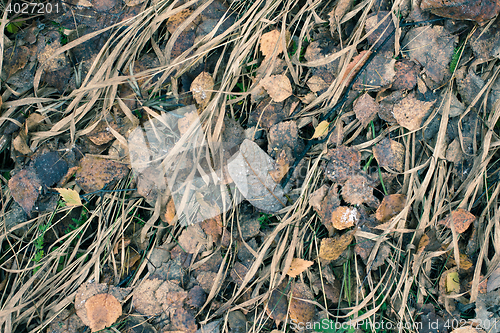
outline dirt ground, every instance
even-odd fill
[[[0,332],[107,332],[500,332],[500,151],[500,18],[500,1],[372,0],[286,0],[282,1],[204,0],[39,0],[32,2],[1,0],[0,43]]]

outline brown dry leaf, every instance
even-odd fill
[[[249,118],[249,122],[252,126],[258,123],[260,127],[267,129],[271,128],[272,126],[281,122],[287,117],[286,113],[284,109],[284,103],[282,102],[276,103],[272,102],[272,98],[268,97],[258,104],[256,108],[252,111]]]
[[[189,9],[185,9],[168,18],[167,26],[167,30],[172,34],[174,33],[181,24],[189,18],[193,12],[193,11]]]
[[[287,273],[287,275],[288,275],[293,278],[301,274],[302,273],[311,266],[312,266],[314,262],[312,261],[305,260],[300,258],[293,258],[291,265]]]
[[[292,95],[293,91],[290,81],[286,75],[272,75],[261,80],[260,83],[264,89],[268,92],[273,101],[277,102],[281,102],[283,101]]]
[[[309,198],[309,203],[317,212],[321,211],[321,204],[329,189],[328,185],[324,184],[323,186],[312,193]]]
[[[193,94],[193,96],[197,103],[201,106],[206,106],[210,99],[214,85],[214,81],[211,75],[206,72],[202,72],[195,78],[191,84],[190,90]]]
[[[371,183],[365,176],[361,175],[354,175],[349,178],[345,183],[342,189],[342,195],[345,201],[353,205],[360,205],[363,203],[376,207],[378,204],[378,200],[373,194],[374,189]]]
[[[35,160],[34,165],[37,174],[42,184],[48,187],[52,186],[63,178],[67,174],[68,170],[68,165],[66,161],[60,157],[60,155],[56,152],[52,151],[38,156]]]
[[[42,184],[34,170],[32,168],[28,168],[22,170],[15,175],[9,180],[8,184],[11,194],[14,199],[23,209],[29,216],[38,197]]]
[[[321,77],[317,75],[313,75],[308,79],[307,84],[311,91],[315,93],[320,92],[323,90],[327,89],[330,85],[324,81]]]
[[[289,160],[287,157],[286,151],[285,150],[281,150],[276,160],[276,164],[275,169],[269,172],[271,176],[276,183],[279,183],[283,178],[283,177],[287,175],[289,168]]]
[[[198,112],[195,110],[185,114],[183,118],[179,119],[178,124],[179,131],[181,135],[184,135],[188,130],[194,123],[199,122],[199,119]]]
[[[473,267],[474,267],[474,263],[470,260],[466,254],[461,253],[459,254],[460,266],[460,270],[463,271],[467,271]],[[448,259],[448,255],[446,255],[448,260],[447,265],[447,266],[452,267],[457,265],[456,260],[455,262],[454,256],[450,256]]]
[[[205,234],[199,225],[195,224],[196,225],[191,225],[186,228],[179,237],[178,240],[179,245],[182,249],[188,253],[197,253],[203,246],[203,245],[207,243],[206,235]]]
[[[126,165],[113,161],[93,156],[86,155],[80,162],[80,168],[76,174],[76,178],[75,180],[82,189],[87,193],[94,192],[103,189],[104,187],[112,182],[117,181],[127,176],[129,170]]]
[[[281,35],[280,31],[275,29],[262,35],[260,39],[260,50],[265,58],[269,57],[273,54],[277,56],[283,52],[282,44]],[[287,45],[290,38],[290,33],[287,31],[285,34],[285,45]]]
[[[187,297],[188,293],[177,284],[173,282],[169,281],[164,281],[154,293],[155,298],[161,303],[163,311],[171,315],[178,309],[182,307],[184,301]]]
[[[332,221],[333,219],[332,215],[336,208],[340,206],[340,200],[337,191],[337,187],[334,183],[330,188],[326,197],[322,200],[321,205],[321,209],[317,211],[323,223],[328,230],[331,237],[335,231]]]
[[[393,194],[391,195],[385,196],[382,202],[377,209],[375,216],[378,220],[382,222],[386,222],[390,220],[394,216],[400,213],[404,209],[406,202],[406,196],[402,194]]]
[[[390,139],[386,137],[377,144],[373,149],[373,153],[376,160],[380,167],[387,167],[401,173],[404,169],[405,149],[403,145],[396,141]]]
[[[198,272],[196,279],[199,284],[208,295],[214,284],[215,279],[216,281],[217,273],[205,271],[201,271],[203,272]]]
[[[395,67],[396,74],[395,75],[394,81],[392,84],[391,89],[396,90],[410,90],[414,88],[417,84],[417,78],[420,71],[420,67],[414,62],[410,60],[402,59],[404,60],[396,62]]]
[[[456,37],[447,32],[443,26],[436,25],[431,27],[428,26],[416,27],[409,31],[402,43],[402,50],[409,55],[410,59],[417,63],[421,64],[424,68],[426,73],[435,84],[437,88],[442,83],[446,76],[450,75],[449,70],[449,64],[453,56],[455,45]]]
[[[143,315],[148,316],[152,316],[160,314],[162,312],[162,308],[160,302],[156,299],[155,294],[156,290],[161,286],[164,281],[154,278],[156,279],[149,279],[143,280],[139,286],[135,289],[133,299],[133,303],[135,310]]]
[[[355,112],[357,118],[361,123],[364,128],[370,123],[370,121],[374,120],[379,110],[379,106],[376,102],[374,98],[367,93],[366,93],[356,100],[353,107],[353,111]]]
[[[95,145],[102,145],[107,143],[115,139],[115,137],[111,131],[110,132],[110,127],[117,131],[119,130],[118,126],[115,121],[107,122],[102,119],[99,123],[87,136]]]
[[[325,169],[326,177],[332,181],[341,184],[345,182],[350,176],[354,174],[360,170],[360,165],[361,155],[355,148],[342,146],[335,149],[329,150],[325,156],[329,161]]]
[[[131,239],[127,237],[122,237],[115,245],[113,249],[113,254],[118,254],[121,250],[126,248],[131,243]]]
[[[351,243],[354,238],[354,232],[350,231],[342,235],[337,235],[332,238],[326,238],[322,239],[320,247],[319,256],[322,259],[330,261],[338,259],[340,256],[347,248]]]
[[[445,157],[448,161],[455,163],[459,163],[463,158],[463,154],[459,139],[455,138],[448,146],[446,150]]]
[[[423,118],[427,115],[429,111],[434,105],[434,101],[430,102],[420,101],[415,98],[414,94],[410,94],[402,99],[399,103],[394,105],[393,111],[393,115],[399,125],[411,131],[414,131],[420,128]]]
[[[175,219],[176,213],[174,200],[171,197],[166,207],[166,210],[164,216],[165,221],[170,225],[175,225],[176,220]]]
[[[465,326],[467,327],[461,327],[453,330],[451,333],[486,333],[484,330],[470,326]]]
[[[174,328],[184,333],[195,333],[197,330],[197,326],[195,318],[191,312],[182,308],[178,308],[175,312],[171,319],[171,323]]]
[[[107,294],[98,294],[91,297],[85,302],[85,306],[87,311],[87,316],[90,322],[90,327],[92,332],[94,332],[105,329],[115,323],[117,319],[121,316],[122,312],[122,308],[120,303],[113,295]]]
[[[241,286],[243,282],[243,281],[248,273],[249,269],[240,262],[236,262],[233,266],[233,267],[230,273],[230,277],[231,277],[233,282],[235,282],[237,286]]]
[[[471,224],[475,221],[476,217],[469,212],[463,209],[458,209],[450,213],[445,219],[439,221],[438,223],[448,228],[451,228],[451,223],[453,223],[456,232],[460,234],[467,230]]]
[[[203,230],[207,236],[211,236],[212,237],[212,241],[218,244],[220,240],[223,230],[223,224],[222,220],[221,215],[218,215],[214,217],[200,222],[200,226]]]
[[[7,74],[7,79],[17,72],[25,67],[30,57],[31,52],[29,48],[25,46],[12,46],[14,47],[7,48],[4,52],[3,65],[3,69]]]
[[[15,138],[12,142],[12,145],[14,149],[23,155],[31,155],[33,152],[29,147],[26,142],[26,136],[22,130]]]
[[[206,295],[204,291],[200,286],[197,285],[193,287],[193,288],[189,290],[188,295],[185,301],[186,305],[187,305],[192,308],[198,309],[202,307],[206,300]]]
[[[420,253],[424,251],[424,250],[430,252],[435,251],[441,248],[442,244],[437,238],[435,229],[430,229],[423,235],[422,236],[419,242],[417,249],[417,253]]]
[[[314,296],[308,286],[302,282],[295,283],[291,297],[289,311],[289,316],[292,321],[304,323],[309,322],[312,320],[315,314],[315,305],[310,302],[304,301],[307,300],[314,301]]]
[[[341,19],[347,14],[354,4],[356,2],[353,0],[342,0],[338,2],[337,3],[335,9],[331,12],[329,13],[330,19],[330,23],[331,29],[337,25],[340,24]]]
[[[378,11],[366,19],[365,26],[365,30],[368,32],[375,28],[378,24],[379,25],[371,34],[367,36],[368,43],[374,46],[374,48],[378,48],[385,40],[395,29],[394,24],[390,15],[387,15],[391,12],[385,11]],[[391,38],[382,48],[378,50],[378,52],[391,50],[394,46],[394,38]]]
[[[281,152],[290,150],[289,152],[285,152],[284,158],[290,163],[293,158],[292,156],[292,150],[297,151],[300,144],[297,125],[295,121],[284,121],[279,123],[272,126],[269,131],[268,136],[268,152],[270,156],[274,158],[278,157]]]
[[[500,11],[500,1],[496,0],[490,1],[460,0],[447,1],[437,0],[422,0],[420,7],[423,10],[429,10],[436,15],[449,18],[456,20],[471,20],[483,25],[489,20],[497,15]]]
[[[277,325],[285,320],[287,316],[288,308],[287,291],[288,293],[287,286],[287,281],[283,281],[276,289],[272,291],[271,295],[268,300],[265,309],[268,316],[275,321]]]
[[[396,61],[395,59],[385,57],[385,56],[377,54],[372,60],[369,65],[360,75],[357,79],[352,88],[356,90],[371,91],[378,91],[385,87],[389,86],[394,80],[395,74],[394,65]]]
[[[341,206],[336,208],[333,212],[331,216],[331,222],[334,228],[338,230],[343,230],[351,227],[355,225],[359,218],[359,214],[356,208],[352,208],[344,206]]]

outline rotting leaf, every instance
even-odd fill
[[[66,161],[60,157],[57,152],[48,152],[37,157],[34,163],[34,167],[41,182],[46,186],[52,186],[64,177],[68,171],[68,165]]]
[[[294,285],[290,301],[289,314],[290,318],[292,321],[304,323],[309,322],[312,320],[315,314],[315,305],[310,302],[305,301],[307,300],[314,301],[314,296],[308,286],[302,282],[298,282]]]
[[[94,192],[100,190],[110,183],[121,179],[127,175],[129,171],[126,165],[114,161],[108,160],[93,156],[86,155],[80,162],[80,168],[76,175],[76,181],[81,188],[87,193]]]
[[[74,189],[60,188],[55,188],[56,191],[58,191],[62,198],[65,202],[67,206],[81,206],[82,204],[80,197],[77,191],[73,190]]]
[[[361,155],[355,148],[342,146],[335,149],[329,150],[325,156],[329,161],[325,169],[326,177],[332,181],[341,184],[345,182],[350,176],[354,174],[360,170],[360,163]]]
[[[474,0],[455,0],[451,1],[433,0],[422,0],[420,6],[422,10],[429,10],[436,15],[457,20],[471,20],[483,25],[489,20],[497,15],[500,11],[500,2],[497,0],[490,1],[484,0],[480,1]]]
[[[237,186],[242,195],[254,206],[265,211],[272,212],[276,212],[286,205],[286,200],[281,185],[276,183],[269,173],[273,168],[274,162],[255,142],[245,139],[241,145],[240,150],[228,164],[228,169],[231,177]]]
[[[321,211],[321,204],[329,189],[328,185],[325,184],[312,193],[309,197],[309,203],[317,212]]]
[[[287,158],[286,150],[281,150],[276,160],[276,166],[274,170],[270,171],[270,174],[273,179],[276,183],[279,183],[288,172],[290,163],[289,158]]]
[[[373,149],[373,153],[376,160],[380,167],[386,167],[394,170],[401,173],[404,169],[405,149],[403,145],[396,141],[390,139],[386,137],[377,144]]]
[[[191,289],[189,291],[186,299],[185,302],[189,307],[193,308],[198,309],[202,307],[206,300],[206,295],[204,291],[200,286],[196,285]]]
[[[363,202],[370,206],[376,207],[378,204],[378,200],[373,194],[374,189],[371,182],[365,176],[360,174],[351,176],[345,183],[342,189],[342,196],[345,201],[353,205],[361,205]]]
[[[211,75],[206,72],[202,72],[195,78],[191,84],[190,90],[193,94],[193,96],[197,103],[201,106],[206,106],[210,99],[214,85],[214,81]]]
[[[288,275],[293,278],[296,277],[302,273],[311,266],[312,266],[314,262],[306,260],[299,258],[293,258],[292,262],[288,271],[287,274]]]
[[[429,111],[434,105],[434,101],[430,102],[423,101],[417,100],[413,94],[409,94],[409,95],[402,99],[398,104],[394,105],[393,111],[393,115],[399,125],[411,131],[414,131],[420,128],[423,118],[427,115]]]
[[[268,129],[274,125],[279,123],[283,121],[287,116],[284,110],[284,103],[282,102],[277,103],[271,101],[273,100],[269,97],[258,104],[256,108],[251,113],[249,119],[249,124],[253,125],[258,124],[263,128]]]
[[[394,80],[395,74],[394,65],[396,60],[391,58],[387,58],[381,55],[376,55],[372,60],[370,64],[360,75],[357,79],[352,88],[356,90],[373,91],[377,91],[384,87],[389,86]]]
[[[268,316],[275,321],[277,325],[285,320],[287,316],[288,308],[288,302],[286,293],[288,292],[287,283],[286,281],[283,281],[276,289],[271,292],[271,295],[267,301],[265,309]]]
[[[460,234],[467,230],[471,224],[475,221],[476,217],[469,212],[460,208],[450,213],[445,219],[439,221],[439,224],[443,225],[448,228],[451,228],[451,223],[453,223],[456,232]]]
[[[365,93],[359,98],[354,102],[353,110],[356,114],[356,118],[360,121],[363,127],[366,127],[370,122],[370,121],[374,120],[379,110],[379,106],[376,102],[374,98],[367,93]]]
[[[182,249],[188,253],[195,253],[200,250],[203,245],[207,243],[206,235],[198,224],[194,224],[196,225],[191,225],[186,228],[178,238],[178,242]],[[200,249],[197,248],[200,246]]]
[[[371,45],[376,49],[392,34],[395,29],[394,24],[391,17],[390,12],[386,11],[379,11],[366,19],[365,26],[365,30],[368,32],[375,28],[378,24],[379,25],[371,34],[367,36],[367,42]],[[394,46],[394,38],[391,38],[378,52],[391,50]]]
[[[412,89],[416,86],[417,82],[417,77],[420,70],[419,66],[414,62],[410,60],[404,59],[395,63],[395,70],[396,72],[394,80],[391,87],[394,90],[408,90],[408,91]]]
[[[191,312],[183,308],[178,308],[175,312],[171,320],[172,326],[176,329],[185,333],[195,333],[197,330],[197,326],[195,318]]]
[[[320,258],[328,261],[337,260],[340,256],[347,248],[351,243],[354,238],[354,231],[350,231],[342,235],[337,235],[332,238],[325,238],[321,240],[319,255]]]
[[[26,140],[26,136],[22,130],[14,139],[12,142],[12,147],[17,151],[23,155],[30,155],[34,152],[28,147]]]
[[[375,216],[378,220],[382,222],[386,222],[390,220],[394,216],[400,213],[404,209],[406,202],[406,196],[402,194],[390,194],[392,195],[385,196],[382,202],[377,209]]]
[[[147,279],[143,280],[139,286],[135,289],[133,299],[133,304],[136,310],[140,313],[147,316],[152,316],[162,313],[162,308],[160,302],[156,299],[155,294],[156,290],[160,287],[163,281],[155,278],[156,279]]]
[[[431,27],[425,26],[412,28],[407,34],[402,44],[404,46],[403,51],[408,53],[410,58],[424,67],[426,73],[438,87],[443,82],[445,75],[449,75],[449,69],[448,65],[452,58],[454,51],[454,47],[456,38],[450,34],[441,26],[436,25]]]
[[[104,293],[106,294],[98,294],[89,298],[85,303],[85,305],[87,312],[87,316],[90,322],[90,327],[92,332],[100,331],[110,326],[115,323],[117,319],[121,316],[122,312],[122,307],[118,300],[112,295]]]
[[[40,189],[42,184],[34,170],[31,168],[26,168],[28,169],[23,169],[15,175],[9,180],[8,184],[11,194],[14,199],[23,209],[29,216],[38,197]]]
[[[291,96],[293,91],[290,81],[286,75],[272,75],[261,80],[260,83],[264,89],[268,92],[273,101],[277,102],[281,102]]]
[[[322,222],[328,230],[331,237],[335,231],[332,221],[333,219],[332,215],[336,208],[340,206],[340,200],[337,191],[337,187],[334,183],[330,188],[327,195],[325,196],[320,205],[320,209],[317,210],[318,214],[321,218]]]
[[[311,91],[315,93],[320,93],[325,90],[330,86],[327,82],[325,82],[323,78],[318,75],[313,75],[308,79],[307,84]]]
[[[214,241],[217,245],[220,241],[220,240],[223,230],[223,224],[222,220],[221,215],[217,215],[217,216],[205,220],[201,222],[200,221],[200,226],[207,236],[211,236],[213,243]]]
[[[274,125],[270,129],[268,135],[268,152],[271,157],[275,158],[284,150],[290,152],[285,155],[288,162],[292,162],[292,149],[294,154],[298,151],[301,143],[298,137],[298,129],[297,125],[295,121],[285,121]]]

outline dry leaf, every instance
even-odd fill
[[[386,137],[377,144],[373,149],[373,153],[376,160],[380,167],[387,167],[401,173],[404,169],[405,149],[403,145],[396,141],[390,139]]]
[[[329,150],[325,157],[330,161],[325,169],[326,177],[332,181],[341,184],[345,182],[350,176],[357,173],[360,169],[360,161],[361,157],[359,152],[355,148],[342,146],[335,149]]]
[[[437,0],[422,0],[421,5],[420,4],[422,10],[429,10],[436,15],[449,18],[456,20],[471,20],[483,25],[487,23],[487,21],[496,16],[500,11],[500,3],[498,0],[488,1],[460,0],[447,1]]]
[[[309,287],[302,282],[297,282],[294,286],[290,301],[289,314],[291,320],[296,322],[303,323],[310,322],[313,318],[315,314],[315,305],[310,302],[304,301],[307,300],[314,301],[314,296]]]
[[[121,179],[127,175],[129,171],[126,165],[113,161],[93,156],[86,155],[80,162],[80,169],[76,174],[76,178],[75,180],[82,189],[87,193],[94,192],[100,190],[110,183]]]
[[[286,75],[272,75],[261,80],[260,83],[268,93],[274,102],[281,102],[291,96],[293,91],[290,81]]]
[[[396,60],[389,57],[389,58],[382,55],[377,54],[372,60],[369,65],[360,75],[357,79],[353,86],[353,90],[374,91],[378,91],[385,87],[389,87],[393,81],[396,73],[394,67]]]
[[[344,206],[340,206],[335,209],[331,216],[331,222],[334,228],[338,230],[343,230],[351,227],[355,225],[359,218],[359,214],[356,208],[352,208]]]
[[[276,161],[276,166],[274,170],[270,171],[270,174],[273,179],[276,183],[279,183],[288,172],[289,168],[289,160],[287,157],[286,151],[285,150],[281,150]]]
[[[62,198],[65,202],[67,206],[81,206],[82,204],[80,197],[78,192],[72,189],[60,188],[55,188],[56,191],[58,191]]]
[[[122,308],[120,303],[113,295],[107,294],[98,294],[91,297],[85,302],[85,306],[87,311],[87,316],[90,322],[90,327],[92,332],[100,331],[110,326],[115,323],[117,319],[121,316],[122,312]]]
[[[169,201],[170,202],[168,202],[164,216],[166,222],[170,225],[175,225],[176,220],[175,219],[176,213],[174,200],[171,197]]]
[[[188,130],[194,123],[199,123],[199,119],[198,112],[195,110],[185,114],[183,118],[179,119],[178,124],[179,131],[181,135],[184,135]]]
[[[337,191],[337,187],[334,183],[330,188],[327,194],[321,203],[321,209],[317,210],[322,222],[328,230],[331,237],[335,231],[332,223],[333,219],[332,215],[333,215],[335,210],[340,206],[340,200]]]
[[[286,199],[282,188],[280,184],[276,183],[269,173],[274,169],[274,162],[255,142],[245,139],[241,145],[240,150],[228,164],[229,173],[242,195],[254,206],[265,211],[271,212],[275,212],[286,206]]]
[[[361,123],[364,128],[370,123],[370,121],[374,120],[379,110],[379,106],[376,102],[374,98],[367,93],[366,93],[356,100],[352,110],[356,113],[356,117]]]
[[[207,243],[206,235],[205,234],[199,225],[195,224],[196,225],[191,225],[186,228],[179,237],[178,240],[179,245],[185,252],[190,253],[196,253],[200,250],[203,245]]]
[[[33,152],[29,147],[26,142],[26,135],[22,132],[20,132],[15,138],[12,142],[12,145],[15,150],[24,155],[31,155]]]
[[[330,123],[326,121],[322,121],[316,126],[314,134],[311,139],[321,138],[322,137],[328,133],[328,131]]]
[[[475,221],[476,217],[469,212],[463,209],[458,209],[454,211],[444,219],[439,221],[439,224],[443,225],[448,228],[451,228],[451,223],[453,223],[456,232],[460,234],[467,230],[471,224]]]
[[[323,186],[312,193],[309,198],[309,203],[317,212],[321,211],[321,204],[329,189],[328,185],[324,184]]]
[[[313,265],[314,262],[306,260],[299,258],[293,258],[291,265],[287,273],[290,277],[294,278],[302,273],[308,268]]]
[[[23,209],[29,216],[38,197],[42,184],[37,175],[32,168],[22,170],[15,175],[9,180],[8,184],[11,194],[14,199]]]
[[[386,222],[390,220],[394,216],[400,213],[404,209],[406,202],[406,196],[402,194],[393,194],[391,195],[385,196],[382,202],[377,209],[375,216],[378,220],[382,222]]]
[[[414,97],[414,94],[410,94],[401,100],[398,104],[394,105],[393,111],[393,115],[399,125],[411,131],[414,131],[420,128],[423,118],[427,115],[429,111],[433,106],[435,102],[426,102],[418,100]]]
[[[317,75],[313,75],[308,79],[307,84],[311,91],[315,93],[320,92],[323,90],[328,89],[330,85],[324,81],[321,77]]]
[[[353,205],[361,205],[363,202],[371,206],[378,205],[378,200],[373,194],[373,187],[371,183],[365,176],[361,175],[354,175],[349,178],[345,183],[342,189],[342,195],[345,201]]]
[[[275,321],[278,326],[281,321],[282,322],[287,318],[288,308],[288,301],[286,293],[287,293],[287,281],[283,281],[276,289],[272,291],[271,295],[267,301],[265,309],[268,316]]]
[[[370,51],[366,50],[364,50],[359,54],[353,58],[353,59],[348,65],[342,79],[343,81],[346,80],[346,85],[348,84],[368,59],[371,53]]]
[[[274,54],[276,56],[282,53],[283,51],[282,45],[281,34],[279,30],[273,30],[266,33],[261,36],[260,41],[260,49],[262,53],[266,58]],[[287,45],[290,38],[290,33],[287,31],[285,34],[285,45]]]
[[[193,94],[193,96],[197,103],[201,106],[206,106],[210,99],[214,85],[214,81],[211,75],[206,72],[202,72],[194,79],[191,85],[190,90]]]
[[[354,238],[354,232],[350,231],[340,236],[338,235],[332,238],[325,238],[321,241],[319,257],[322,259],[330,261],[338,259],[340,256],[347,248],[351,243]]]

